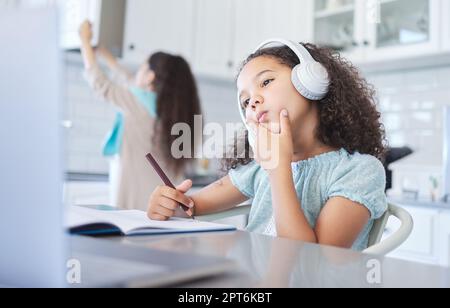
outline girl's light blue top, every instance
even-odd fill
[[[124,117],[122,113],[118,112],[112,129],[108,135],[105,143],[103,149],[103,156],[113,156],[120,153],[121,147],[123,141],[124,125]],[[130,87],[130,92],[134,95],[136,99],[147,111],[151,117],[156,118],[157,116],[157,96],[155,92],[149,91],[136,87]]]
[[[374,221],[382,216],[387,211],[387,201],[385,193],[386,179],[385,170],[381,162],[375,157],[358,153],[350,154],[344,149],[319,155],[308,160],[292,163],[293,179],[301,207],[311,228],[315,228],[316,222],[322,210],[329,199],[335,197],[342,197],[365,206],[371,214],[370,220],[353,245],[352,249],[361,251],[367,248],[370,231]],[[277,235],[273,213],[270,182],[266,171],[261,168],[255,161],[250,164],[230,171],[229,175],[233,185],[249,198],[253,199],[247,231],[254,232],[273,236]]]

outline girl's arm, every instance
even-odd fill
[[[290,163],[281,165],[269,172],[269,177],[271,185],[272,201],[276,225],[277,235],[283,237],[299,240],[307,242],[318,243],[316,235],[314,231],[310,226],[303,212],[295,189],[291,167]]]
[[[96,94],[100,97],[113,104],[123,111],[131,113],[138,113],[142,107],[137,104],[131,92],[127,88],[112,81],[105,75],[99,67],[93,47],[91,46],[92,32],[92,28],[90,22],[85,20],[80,27],[79,32],[81,42],[81,46],[85,68],[85,77]]]
[[[194,215],[203,215],[220,212],[233,208],[249,199],[238,190],[232,183],[228,175],[218,181],[201,190],[189,197],[195,202]]]
[[[269,136],[274,139],[265,144],[278,145],[270,152],[276,154],[268,160],[259,163],[268,171],[271,186],[272,200],[277,232],[278,236],[309,242],[346,248],[350,248],[367,223],[370,217],[369,211],[361,205],[344,198],[333,198],[328,201],[318,218],[315,228],[311,228],[304,214],[295,188],[291,166],[293,154],[293,143],[288,111],[283,111],[280,116],[280,134],[275,134],[262,127],[257,127],[258,139],[262,136]]]
[[[185,181],[175,189],[165,186],[157,187],[150,196],[148,208],[148,218],[156,220],[166,220],[174,216],[184,216],[185,214],[180,212],[180,208],[178,203],[182,203],[190,208],[187,214],[198,216],[224,211],[232,208],[248,200],[239,190],[235,188],[228,176],[189,196],[185,194],[192,188],[192,181]]]
[[[370,214],[367,208],[357,203],[351,201],[345,198],[337,197],[330,199],[322,210],[319,216],[314,229],[311,228],[301,208],[301,204],[298,198],[293,181],[292,172],[289,165],[284,168],[280,168],[270,173],[270,178],[272,193],[272,199],[275,216],[277,232],[279,236],[315,243],[345,248],[351,248],[353,244],[368,222],[370,218]]]

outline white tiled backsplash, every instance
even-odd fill
[[[429,153],[433,156],[441,155],[443,148],[443,107],[450,104],[450,65],[449,67],[431,68],[423,70],[406,71],[368,75],[368,80],[375,85],[379,95],[380,106],[390,145],[394,147],[408,145],[416,151]]]
[[[450,105],[450,66],[448,67],[432,68],[421,70],[368,74],[367,79],[377,87],[381,110],[391,146],[410,146],[416,151],[426,152],[433,156],[440,155],[442,151],[442,107],[446,104]],[[68,167],[70,171],[94,173],[108,173],[108,162],[101,154],[103,141],[114,120],[115,110],[108,104],[96,98],[82,77],[82,68],[79,63],[69,63],[66,70],[67,86],[67,118],[73,122],[73,127],[69,130],[68,139]],[[206,79],[200,77],[199,82],[200,94],[207,122],[216,122],[224,124],[228,121],[240,122],[235,100],[235,87],[233,82]]]
[[[73,63],[69,62],[66,67],[66,98],[65,119],[72,122],[72,127],[67,130],[66,150],[67,168],[71,172],[94,173],[107,173],[109,168],[107,159],[102,156],[102,145],[106,135],[110,129],[113,123],[115,115],[114,108],[96,97],[88,86],[82,75],[82,66],[78,63]]]
[[[403,195],[405,190],[417,192],[419,198],[429,200],[433,198],[439,199],[443,194],[443,154],[444,106],[450,105],[450,66],[408,71],[403,71],[368,75],[368,80],[377,87],[384,126],[385,125],[390,146],[394,147],[409,146],[416,152],[411,156],[392,165],[393,175],[393,187],[389,194],[396,196]],[[438,182],[438,187],[434,190],[431,179],[435,178]]]

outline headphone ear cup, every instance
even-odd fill
[[[325,97],[328,92],[329,82],[328,78],[328,74],[326,70],[320,63],[314,62],[307,62],[309,63],[300,64],[295,67],[292,72],[292,82],[299,93],[304,97],[311,100],[319,100]]]
[[[299,93],[305,98],[313,100],[315,98],[305,85],[303,79],[309,77],[305,76],[307,74],[307,70],[304,69],[305,65],[300,64],[296,66],[295,66],[292,72],[292,74],[291,79],[294,86]]]

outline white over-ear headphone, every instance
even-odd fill
[[[328,73],[325,67],[314,59],[308,51],[302,44],[292,41],[284,39],[269,39],[258,46],[254,53],[272,44],[283,45],[287,46],[296,54],[301,63],[294,67],[292,73],[291,80],[294,86],[302,96],[308,99],[316,101],[323,99],[328,94],[330,82]],[[255,146],[256,134],[251,130],[246,121],[245,110],[242,109],[238,92],[238,104],[241,117],[249,133],[248,137],[251,146],[254,150]]]

